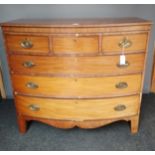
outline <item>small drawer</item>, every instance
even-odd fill
[[[81,57],[56,57],[52,56],[52,57],[33,56],[29,56],[13,55],[9,56],[10,67],[13,72],[18,73],[26,74],[30,75],[34,74],[38,75],[73,75],[90,76],[117,75],[136,73],[141,73],[143,70],[145,54],[144,53],[142,54],[130,54],[126,55],[126,64],[124,65],[119,65],[119,59],[120,59],[119,55],[111,56],[105,56],[91,57],[93,56],[87,57],[89,56]]]
[[[19,53],[29,54],[33,53],[31,54],[47,54],[49,52],[49,48],[48,37],[44,36],[36,36],[20,35],[6,35],[6,41],[7,47],[9,52]]]
[[[125,34],[123,35],[117,35],[103,36],[102,43],[102,50],[104,53],[108,52],[121,53],[121,52],[123,48],[124,45],[124,50],[125,54],[127,52],[135,52],[144,51],[145,53],[147,41],[147,34]]]
[[[17,95],[15,98],[17,110],[18,111],[24,115],[29,116],[37,117],[54,119],[69,120],[82,121],[84,120],[109,119],[122,117],[135,115],[138,113],[139,103],[139,99],[140,99],[139,95],[130,96],[126,97],[111,98],[105,99],[91,99],[93,100],[87,99],[83,100],[81,99],[77,100],[73,99],[74,100],[63,99],[65,100],[59,99],[40,98],[19,96]]]
[[[90,54],[97,53],[98,51],[98,36],[79,36],[79,34],[75,34],[74,36],[57,36],[53,37],[52,42],[53,48],[53,52],[57,54],[87,54],[92,53]]]
[[[137,74],[133,75],[117,76],[109,77],[79,78],[80,77],[75,78],[67,77],[50,77],[32,76],[16,75],[12,75],[13,85],[15,91],[20,94],[25,94],[39,96],[55,97],[66,98],[96,98],[105,97],[120,96],[125,95],[136,94],[140,92],[141,84],[141,74]]]

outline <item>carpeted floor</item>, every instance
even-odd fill
[[[93,129],[89,130],[76,128],[67,130],[55,128],[42,123],[36,122],[32,122],[26,134],[22,135],[18,132],[15,113],[15,109],[12,100],[3,101],[0,104],[0,150],[155,150],[155,94],[146,94],[143,95],[141,116],[140,121],[140,128],[138,134],[134,135],[131,135],[129,125],[128,123],[123,121],[114,123],[97,129]]]

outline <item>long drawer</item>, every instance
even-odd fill
[[[130,94],[135,94],[140,92],[141,84],[141,74],[137,74],[133,75],[117,76],[109,77],[87,78],[81,78],[59,77],[41,77],[18,75],[12,75],[13,85],[14,89],[17,93],[33,95],[40,96],[65,97],[63,98],[92,98],[110,96],[118,96]]]
[[[123,74],[138,73],[143,71],[143,69],[145,54],[129,54],[131,55],[126,55],[126,64],[124,65],[119,65],[119,56],[113,56],[83,57],[51,57],[31,56],[26,56],[12,55],[9,57],[10,67],[13,72],[32,75],[30,74],[49,75],[67,74],[74,75],[72,74],[83,75],[116,75]]]
[[[113,118],[129,116],[136,115],[138,111],[139,105],[139,97],[138,95],[136,96],[122,97],[106,99],[97,99],[89,100],[91,99],[79,100],[70,100],[64,99],[66,100],[58,99],[37,98],[31,97],[17,96],[15,97],[17,110],[24,115],[32,116],[37,117],[54,119],[69,120],[73,120],[77,121],[81,120],[88,120],[105,119],[109,119]]]

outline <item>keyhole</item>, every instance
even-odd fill
[[[72,40],[75,42],[77,42],[77,40],[75,39]]]
[[[75,101],[75,104],[78,104],[78,101]]]
[[[77,82],[78,81],[75,77],[74,81]]]

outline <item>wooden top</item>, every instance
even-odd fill
[[[152,24],[152,22],[148,20],[140,19],[142,18],[130,17],[126,17],[122,18],[104,18],[86,19],[20,19],[8,22],[2,23],[1,22],[1,26],[7,26],[24,27],[100,27],[113,26],[137,25],[145,25]]]

